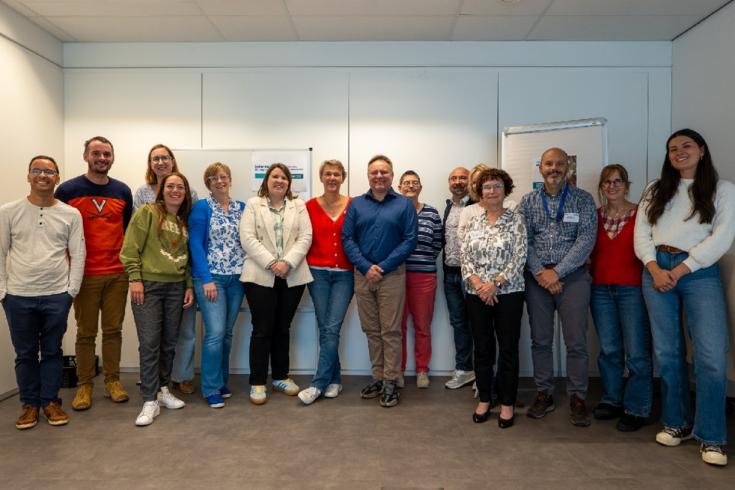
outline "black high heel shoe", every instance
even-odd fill
[[[515,413],[510,419],[503,419],[503,418],[499,416],[498,419],[498,427],[502,429],[506,429],[512,427],[514,424]]]
[[[479,414],[475,412],[473,412],[473,414],[472,419],[474,423],[483,423],[487,421],[489,419],[491,411],[489,407],[488,410],[483,414]]]

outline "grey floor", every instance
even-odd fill
[[[443,388],[444,378],[434,378],[429,390],[417,390],[414,378],[408,378],[399,407],[384,409],[374,400],[360,400],[359,390],[368,378],[346,377],[343,395],[334,400],[320,400],[311,406],[303,406],[296,398],[274,393],[266,405],[255,407],[247,399],[247,376],[235,376],[231,386],[235,394],[223,410],[210,409],[198,395],[186,395],[187,406],[179,411],[164,410],[151,427],[137,429],[133,424],[142,402],[134,385],[137,375],[125,374],[122,381],[131,389],[131,402],[116,405],[104,398],[99,377],[92,408],[85,412],[71,412],[71,423],[64,427],[50,427],[43,418],[36,428],[20,432],[13,427],[20,410],[17,395],[0,403],[0,488],[113,489],[265,488],[282,489],[339,488],[356,489],[521,488],[547,489],[596,488],[735,489],[735,459],[728,468],[714,468],[701,463],[696,442],[690,441],[677,448],[665,448],[653,442],[659,423],[654,423],[633,434],[618,433],[613,422],[594,422],[590,428],[575,428],[568,421],[567,399],[562,395],[557,398],[557,410],[541,421],[520,416],[512,429],[500,430],[495,416],[485,424],[473,424],[470,417],[475,405],[469,387],[454,392]],[[533,397],[532,389],[521,389],[520,397],[527,402]],[[74,390],[62,390],[65,406],[69,406]],[[733,416],[728,419],[730,441],[735,435]],[[297,376],[296,381],[306,386],[309,377]]]

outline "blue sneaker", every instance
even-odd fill
[[[217,393],[207,397],[207,401],[208,405],[212,408],[222,408],[226,405],[225,404],[223,397],[218,393]]]
[[[227,386],[223,386],[219,391],[220,395],[223,399],[227,399],[232,397],[232,393]]]

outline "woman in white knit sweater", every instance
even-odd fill
[[[642,287],[651,322],[654,350],[662,381],[662,421],[665,428],[656,435],[656,442],[666,446],[676,446],[694,436],[701,444],[701,457],[706,463],[723,466],[727,464],[725,406],[728,334],[725,299],[717,261],[731,247],[735,233],[735,185],[719,179],[703,137],[691,129],[682,129],[671,135],[667,142],[667,153],[659,179],[650,184],[644,194],[635,228],[635,251],[645,266],[642,281]],[[696,382],[696,409],[693,417],[690,403],[688,370],[685,360],[686,348],[681,328],[681,304],[686,314],[687,331],[692,340]]]

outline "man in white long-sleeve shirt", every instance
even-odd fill
[[[0,299],[6,314],[12,341],[16,353],[15,368],[23,411],[16,423],[17,429],[28,429],[36,426],[41,409],[51,426],[66,425],[69,419],[61,407],[61,401],[58,396],[62,374],[62,357],[61,344],[67,325],[67,319],[73,298],[78,292],[82,281],[86,253],[81,215],[76,209],[54,198],[54,190],[60,179],[57,165],[52,157],[36,156],[30,161],[27,179],[30,184],[30,194],[25,198],[5,204],[0,209]]]

